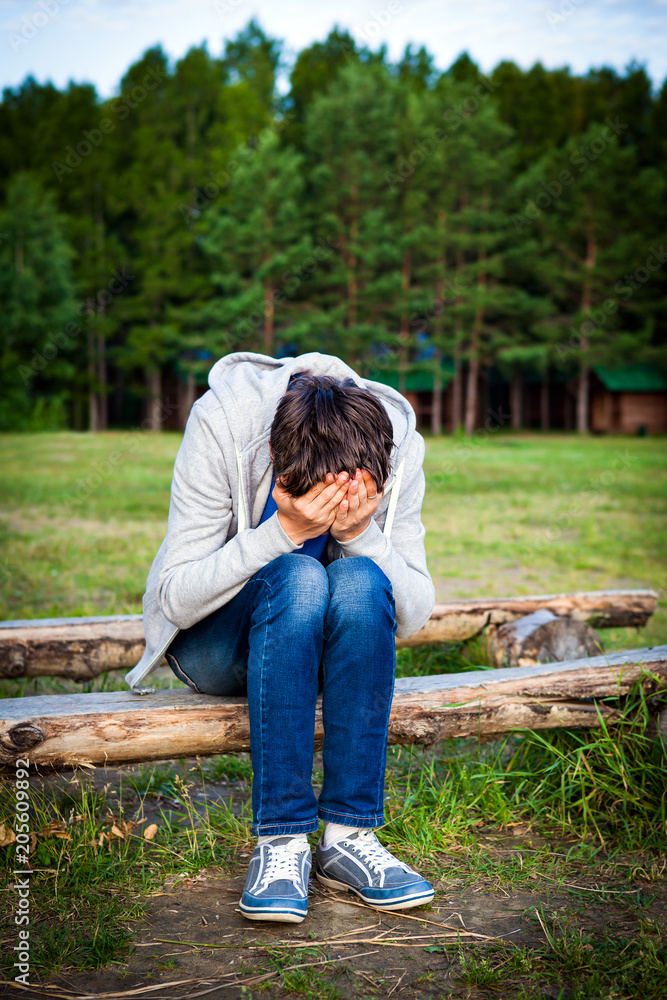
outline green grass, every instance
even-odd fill
[[[205,789],[211,773],[199,768],[195,778],[183,761],[180,765],[146,766],[111,789],[96,792],[85,773],[75,773],[66,790],[54,796],[33,779],[30,793],[31,829],[37,836],[29,854],[33,873],[30,883],[31,919],[31,967],[38,976],[66,969],[96,969],[128,955],[133,949],[134,933],[146,911],[147,896],[163,888],[166,879],[193,873],[214,864],[224,871],[234,864],[238,850],[250,844],[250,826],[247,808],[238,818],[227,805],[208,805],[203,816],[198,816],[191,800],[194,787]],[[154,840],[143,839],[143,824],[128,817],[141,814],[143,802],[159,795],[169,797],[175,809],[161,812]],[[0,821],[10,825],[14,809],[13,784],[0,784]],[[13,882],[14,851],[11,847],[0,850],[0,882],[8,887]],[[8,976],[14,959],[9,950],[15,936],[11,926],[4,928],[0,970]],[[127,793],[135,793],[131,811],[122,804]]]
[[[544,987],[551,986],[558,990],[545,995],[571,1000],[638,998],[645,1000],[663,1000],[667,986],[667,937],[656,921],[643,921],[638,935],[634,940],[606,932],[601,935],[582,933],[579,928],[569,926],[566,920],[559,920],[540,914],[541,923],[547,934],[549,947],[545,949],[523,949],[493,948],[459,954],[460,978],[465,985],[489,990],[488,996],[500,995],[518,1000],[540,1000],[545,996]]]
[[[599,997],[659,999],[666,995],[664,930],[641,916],[665,866],[665,747],[650,728],[647,703],[638,689],[624,701],[625,720],[612,729],[515,734],[497,742],[451,741],[431,750],[391,749],[388,754],[386,823],[381,835],[389,847],[437,878],[444,872],[458,885],[548,893],[557,885],[571,898],[572,914],[535,910],[547,933],[546,948],[463,949],[451,952],[453,980],[480,996],[542,997],[547,984],[569,1000]],[[451,439],[427,439],[427,492],[423,510],[429,564],[439,598],[556,592],[617,587],[652,587],[660,593],[660,610],[640,633],[619,629],[602,632],[608,650],[667,642],[665,591],[667,452],[663,439],[589,438],[506,434],[469,444]],[[32,901],[37,918],[31,937],[33,970],[39,975],[64,969],[100,968],[129,954],[150,894],[170,879],[212,866],[239,871],[239,853],[251,844],[248,799],[251,765],[247,755],[218,755],[191,772],[184,761],[142,767],[127,774],[116,788],[95,793],[84,775],[76,775],[68,792],[53,801],[33,787],[34,830]],[[4,472],[0,505],[0,618],[139,613],[147,571],[165,531],[173,463],[180,435],[62,434],[0,436],[0,459]],[[399,675],[474,669],[487,663],[483,641],[398,651]],[[620,901],[639,921],[636,935],[587,929],[573,916],[590,900],[573,885],[595,877],[596,901],[617,909]],[[122,791],[135,798],[169,802],[154,840],[145,841],[138,825],[119,839],[110,827],[127,819]],[[124,689],[123,676],[110,674],[82,686],[56,678],[0,682],[0,697],[47,691]],[[294,995],[336,996],[335,968],[285,972],[283,987]],[[202,816],[194,810],[192,795],[212,781],[230,785],[237,807],[209,804]],[[507,835],[518,823],[529,839],[511,852],[493,849],[494,836]],[[0,789],[0,822],[12,815],[11,788]],[[10,881],[12,851],[1,850],[0,863]],[[3,948],[2,971],[10,972],[8,952]],[[429,973],[420,987],[429,994]],[[172,676],[161,684],[181,686]]]
[[[429,566],[439,597],[498,596],[647,586],[660,592],[661,606],[649,626],[636,635],[626,630],[605,630],[602,637],[609,650],[667,641],[667,616],[664,605],[667,580],[667,440],[659,439],[523,435],[488,436],[486,440],[458,441],[448,438],[427,440],[425,468],[427,486],[423,512]]]
[[[621,587],[652,587],[661,593],[661,608],[639,636],[624,630],[608,630],[603,636],[609,648],[667,641],[667,615],[663,606],[667,580],[667,440],[660,438],[583,438],[561,435],[504,435],[469,442],[448,438],[428,438],[425,465],[427,488],[423,511],[428,561],[438,597],[493,596]],[[8,618],[140,612],[147,571],[165,532],[173,462],[181,440],[180,434],[121,433],[94,435],[67,433],[0,435],[0,463],[3,473],[0,507],[0,617]]]
[[[527,732],[482,745],[475,740],[450,741],[431,752],[404,747],[390,749],[389,790],[385,835],[395,848],[420,860],[452,848],[472,847],[479,827],[505,827],[520,822],[538,833],[577,838],[580,842],[594,842],[604,848],[621,843],[626,850],[664,850],[666,844],[667,800],[664,781],[667,774],[667,747],[652,729],[646,699],[639,686],[624,700],[625,717],[610,729],[602,718],[600,729]]]

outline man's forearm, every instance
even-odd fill
[[[234,536],[214,552],[199,560],[189,561],[185,558],[179,559],[179,552],[186,552],[177,535],[165,557],[157,587],[158,602],[165,617],[180,628],[187,628],[230,601],[252,576],[275,558],[301,548],[285,533],[276,513],[255,528],[250,528]]]

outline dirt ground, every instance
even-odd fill
[[[206,996],[211,999],[254,996],[253,987],[262,986],[261,997],[286,996],[275,969],[266,966],[267,948],[287,941],[296,953],[296,958],[285,948],[283,967],[326,968],[325,979],[344,997],[473,997],[479,994],[458,983],[457,929],[463,942],[497,938],[523,946],[543,946],[546,940],[538,921],[530,915],[531,908],[542,905],[552,911],[568,907],[570,900],[566,891],[497,893],[482,885],[460,891],[448,882],[445,870],[432,906],[408,913],[382,914],[312,883],[308,916],[301,925],[248,923],[236,908],[245,876],[223,877],[210,870],[190,879],[181,879],[151,899],[147,919],[136,940],[137,948],[124,966],[112,966],[93,972],[63,974],[50,977],[41,986],[31,990],[8,989],[5,996],[124,995],[173,998]],[[577,913],[581,925],[631,934],[636,922],[623,907],[592,904]],[[643,915],[665,920],[667,916],[667,890],[663,890]],[[320,942],[326,942],[329,964],[314,950]],[[543,997],[558,997],[558,990],[546,988]],[[315,991],[304,995],[323,996],[327,993]],[[323,984],[318,976],[310,989]],[[151,992],[137,991],[150,985]]]
[[[392,914],[376,912],[347,894],[330,892],[312,880],[307,920],[298,925],[247,921],[237,910],[249,855],[241,853],[233,873],[212,866],[193,877],[174,876],[148,899],[145,919],[134,926],[136,949],[125,962],[114,962],[96,971],[70,971],[45,977],[30,988],[0,983],[0,997],[54,997],[65,1000],[90,996],[112,998],[215,998],[304,997],[313,999],[343,997],[464,998],[513,997],[518,994],[467,986],[463,976],[459,945],[474,945],[479,954],[503,944],[542,949],[548,944],[537,911],[566,916],[570,925],[601,934],[606,930],[631,938],[643,919],[667,922],[667,883],[633,881],[611,898],[595,878],[578,878],[572,883],[536,881],[534,890],[498,890],[487,877],[470,886],[450,874],[447,855],[442,856],[434,903],[419,909]],[[511,835],[506,831],[483,831],[478,840],[479,849],[499,860],[520,856],[542,844],[519,826]],[[237,784],[232,791],[223,783],[207,785],[207,799],[242,800]],[[120,771],[99,768],[91,777],[99,789],[116,784]],[[145,799],[144,814],[150,820],[169,810],[169,801]],[[72,776],[58,775],[46,780],[54,792],[66,785]],[[566,994],[546,984],[537,995],[551,1000]],[[632,905],[636,892],[644,895],[641,908]]]

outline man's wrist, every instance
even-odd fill
[[[343,544],[357,538],[367,530],[373,518],[369,516],[368,520],[357,525],[353,528],[338,535],[332,535],[339,543]]]
[[[295,545],[300,546],[304,544],[305,539],[299,537],[295,537],[294,526],[289,523],[288,519],[286,524],[285,521],[284,516],[281,516],[281,512],[277,510],[277,515],[279,523],[285,533]]]

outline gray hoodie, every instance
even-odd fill
[[[178,630],[188,628],[230,601],[253,575],[276,557],[299,549],[283,529],[276,513],[263,523],[259,523],[270,492],[273,469],[269,451],[269,433],[274,414],[293,371],[304,370],[341,379],[348,377],[375,394],[382,401],[392,422],[394,442],[389,479],[373,521],[360,535],[343,544],[330,537],[327,549],[328,559],[362,555],[374,560],[391,582],[396,605],[397,637],[407,637],[427,622],[434,605],[434,589],[426,564],[421,508],[425,485],[423,470],[424,440],[415,428],[415,414],[405,398],[388,386],[361,378],[337,357],[314,353],[279,360],[255,353],[241,352],[222,357],[209,372],[209,390],[193,405],[174,467],[167,532],[151,567],[143,600],[143,620],[147,646],[140,662],[124,676],[132,689],[159,665]]]

